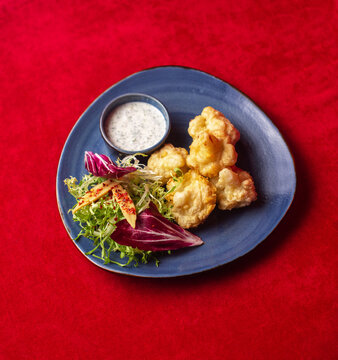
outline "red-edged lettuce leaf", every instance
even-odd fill
[[[122,245],[125,245],[147,251],[158,251],[175,250],[181,248],[195,246],[203,244],[203,242],[200,238],[168,220],[161,215],[154,204],[150,202],[150,207],[138,215],[135,229],[133,229],[125,219],[117,223],[117,227],[111,236],[114,241]]]
[[[84,160],[86,169],[93,175],[95,176],[109,178],[113,178],[117,179],[129,173],[136,171],[136,168],[132,167],[118,167],[108,156],[101,154],[97,154],[90,151],[85,151],[85,156]]]

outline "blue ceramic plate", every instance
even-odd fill
[[[238,166],[250,172],[254,179],[259,199],[249,207],[227,211],[214,210],[207,220],[193,232],[203,239],[204,245],[198,247],[178,250],[169,255],[160,256],[160,266],[156,267],[154,263],[141,264],[137,267],[131,266],[123,268],[113,264],[105,264],[100,260],[91,256],[86,257],[101,268],[114,272],[143,277],[173,277],[197,273],[223,265],[247,253],[254,248],[268,236],[282,219],[293,200],[296,184],[296,178],[293,160],[288,148],[278,130],[265,114],[250,100],[240,92],[222,80],[203,72],[188,68],[170,66],[154,68],[131,75],[113,86],[96,99],[83,114],[73,128],[66,142],[60,158],[57,176],[57,197],[60,213],[67,231],[72,239],[76,237],[81,228],[72,221],[72,215],[67,212],[74,204],[74,199],[68,193],[63,180],[71,175],[79,179],[86,173],[83,160],[85,150],[106,154],[115,159],[118,155],[107,147],[100,134],[99,122],[101,113],[105,107],[113,98],[129,92],[148,94],[158,99],[166,106],[171,119],[172,129],[167,141],[179,147],[189,147],[191,139],[187,132],[188,122],[206,106],[211,106],[224,113],[241,133],[241,140],[235,145],[238,152]],[[92,242],[84,237],[74,243],[83,254],[92,249]],[[120,260],[118,253],[113,255],[113,260]]]

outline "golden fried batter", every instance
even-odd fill
[[[192,143],[190,146],[190,152],[187,158],[187,165],[197,171],[202,175],[210,178],[216,176],[225,167],[234,165],[237,160],[237,153],[233,144],[229,144],[224,140],[220,140],[207,132],[202,132],[194,138]]]
[[[217,139],[226,141],[226,143],[234,144],[240,139],[240,134],[230,121],[220,112],[209,106],[203,109],[202,113],[189,122],[189,126],[188,130],[189,134],[193,139],[203,132],[207,132],[217,138]]]
[[[166,144],[159,150],[153,153],[150,157],[147,164],[148,168],[154,172],[162,177],[164,184],[171,178],[174,173],[174,169],[179,168],[184,174],[188,169],[186,160],[188,153],[186,149],[182,148],[177,148],[170,144]]]
[[[183,176],[182,181],[178,183],[172,179],[168,182],[167,187],[169,191],[173,186],[177,185],[177,188],[171,193],[167,195],[167,199],[173,204],[172,213],[176,222],[182,227],[187,229],[188,228],[196,227],[206,219],[215,207],[216,203],[216,189],[214,185],[205,178],[192,169]]]
[[[234,166],[230,168],[225,168],[221,170],[218,176],[211,179],[211,182],[216,186],[217,192],[217,201],[219,209],[224,210],[229,210],[240,207],[248,206],[251,202],[256,200],[257,196],[253,180],[249,173]]]

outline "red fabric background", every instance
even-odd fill
[[[1,228],[0,359],[337,359],[337,164],[337,10],[335,1],[312,0],[158,1],[48,1],[0,0],[0,29],[1,137]],[[111,85],[134,72],[158,65],[183,65],[206,71],[229,82],[252,98],[267,114],[282,132],[294,155],[297,170],[298,186],[294,203],[281,224],[266,241],[246,256],[219,269],[191,277],[165,280],[142,279],[113,274],[97,268],[78,252],[68,237],[58,213],[55,194],[55,179],[59,157],[66,138],[76,120],[91,102]]]

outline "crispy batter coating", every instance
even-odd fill
[[[192,169],[183,176],[181,183],[176,183],[172,178],[167,185],[168,190],[177,185],[177,188],[171,193],[167,195],[167,199],[173,204],[172,213],[176,222],[182,227],[187,229],[198,226],[201,223],[206,219],[215,207],[216,203],[216,189],[214,185],[205,178]]]
[[[220,112],[209,106],[203,109],[202,113],[189,122],[189,126],[188,130],[189,134],[193,139],[203,132],[207,132],[217,138],[217,139],[226,141],[227,143],[235,145],[240,137],[240,133],[228,119]]]
[[[186,160],[188,153],[186,149],[182,148],[177,148],[170,144],[166,144],[159,150],[153,153],[150,157],[147,164],[148,168],[157,174],[162,176],[163,182],[164,184],[171,178],[175,168],[179,168],[184,174],[188,169]]]
[[[256,200],[257,196],[253,180],[249,173],[236,167],[237,155],[235,145],[241,136],[238,131],[222,113],[209,106],[203,109],[202,113],[190,121],[188,131],[193,140],[191,144],[189,153],[183,148],[176,148],[171,144],[167,144],[162,148],[151,155],[148,161],[148,168],[162,176],[163,183],[167,183],[167,190],[174,190],[166,196],[167,200],[172,203],[172,214],[176,222],[185,229],[196,227],[206,219],[216,206],[216,201],[220,210],[229,210],[240,207],[248,206],[251,202]],[[179,179],[173,178],[175,168],[180,168],[184,174]]]
[[[202,175],[210,178],[216,176],[225,167],[234,165],[237,160],[237,153],[233,144],[229,144],[224,140],[220,140],[207,132],[202,132],[194,138],[192,143],[190,146],[190,152],[187,158],[187,165],[197,171]]]
[[[253,201],[255,201],[257,197],[253,180],[249,173],[234,166],[230,168],[225,168],[221,170],[218,176],[211,179],[211,182],[216,186],[217,192],[217,201],[219,209],[224,210],[229,210],[236,208],[247,206]]]

